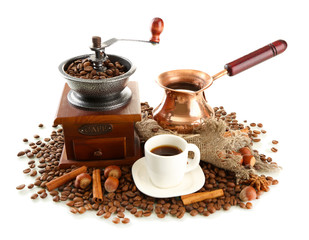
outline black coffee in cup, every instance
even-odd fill
[[[152,153],[162,156],[171,156],[179,154],[183,151],[182,150],[175,146],[169,145],[162,145],[157,147],[156,147],[151,150]]]

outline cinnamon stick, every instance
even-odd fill
[[[224,196],[224,193],[222,189],[217,189],[217,190],[206,192],[195,193],[181,196],[181,198],[183,202],[184,205],[192,204],[193,203],[202,201],[208,199],[215,198],[219,197]]]
[[[82,166],[82,167],[76,169],[59,177],[55,179],[54,179],[46,184],[48,191],[50,191],[59,187],[63,185],[73,179],[77,177],[79,174],[87,172],[87,168],[86,166]]]
[[[93,199],[95,202],[99,202],[99,203],[103,201],[103,195],[102,191],[101,182],[100,169],[97,169],[93,170],[92,178],[93,178],[93,195]]]

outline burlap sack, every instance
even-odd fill
[[[208,119],[195,134],[179,134],[170,130],[166,130],[159,126],[155,120],[145,117],[141,121],[136,123],[136,129],[142,141],[145,141],[153,136],[163,134],[173,134],[184,138],[189,143],[195,144],[199,147],[201,154],[201,160],[205,162],[210,163],[220,168],[235,172],[237,179],[248,179],[250,173],[262,172],[267,173],[281,169],[277,164],[272,164],[261,161],[259,154],[254,153],[254,157],[256,158],[256,162],[254,168],[247,168],[239,163],[239,157],[231,152],[233,151],[237,151],[241,148],[246,146],[253,150],[250,145],[251,141],[247,134],[242,132],[239,130],[231,131],[228,137],[225,136],[227,126],[225,122],[221,120],[217,120],[213,118]]]

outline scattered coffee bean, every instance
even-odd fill
[[[252,209],[253,205],[251,202],[247,202],[246,205],[247,210],[248,209]]]
[[[42,128],[44,126],[41,122],[38,126],[38,127]]]
[[[37,175],[37,172],[34,168],[29,175],[33,177]]]
[[[190,215],[193,216],[194,216],[198,215],[198,211],[194,209],[190,211]]]
[[[86,208],[84,207],[80,207],[79,209],[78,207],[78,211],[80,214],[84,214],[82,213],[86,212]]]
[[[25,174],[29,173],[31,170],[30,168],[26,168],[28,169],[24,169],[23,172]]]
[[[37,134],[36,134],[32,137],[36,138],[40,138],[41,137]]]
[[[37,199],[38,198],[38,194],[35,193],[31,195],[31,199]]]
[[[47,191],[44,189],[39,189],[41,190],[37,191],[38,194],[41,194]]]
[[[71,213],[75,214],[78,213],[78,209],[74,207],[71,207],[70,209]]]
[[[20,184],[22,185],[19,185],[15,188],[18,190],[22,190],[25,186],[25,184]]]
[[[19,157],[25,155],[25,152],[24,151],[20,151],[17,155]]]
[[[130,221],[130,219],[128,218],[124,218],[122,221],[123,224],[128,224]]]
[[[272,140],[273,145],[274,144],[278,144],[280,142],[276,140]]]
[[[118,224],[120,223],[120,219],[118,217],[114,217],[112,221],[113,223]]]
[[[277,180],[273,180],[272,183],[272,185],[276,185],[280,182]]]
[[[273,147],[271,149],[272,152],[277,152],[279,150],[277,148]]]
[[[48,196],[46,192],[44,192],[39,196],[43,199],[46,198]]]
[[[33,158],[34,156],[35,155],[31,152],[29,152],[26,154],[28,158]]]
[[[119,181],[119,187],[117,191],[113,193],[105,193],[103,202],[99,204],[94,202],[92,198],[92,191],[91,187],[84,189],[76,189],[73,180],[55,190],[49,192],[55,202],[63,201],[67,201],[66,203],[74,213],[82,213],[93,209],[100,217],[109,218],[114,213],[122,223],[130,222],[129,218],[125,218],[125,210],[137,217],[148,217],[154,212],[158,218],[163,218],[168,215],[174,216],[179,219],[186,214],[193,216],[199,215],[208,216],[221,209],[228,210],[233,206],[237,205],[242,208],[247,208],[246,204],[240,201],[239,194],[242,189],[247,185],[236,184],[236,178],[234,173],[220,169],[208,163],[202,162],[200,164],[206,178],[205,184],[199,192],[218,189],[223,189],[225,195],[217,199],[211,199],[185,206],[179,198],[172,198],[158,199],[146,196],[139,191],[135,185],[133,180],[130,166],[122,166],[122,175]],[[35,143],[29,143],[31,150],[27,149],[23,152],[26,154],[31,153],[32,157],[36,157],[39,162],[39,168],[36,175],[35,180],[31,187],[38,186],[43,188],[42,193],[36,195],[44,198],[48,196],[45,190],[47,182],[73,170],[76,166],[66,169],[60,169],[58,165],[64,145],[63,130],[60,128],[52,131],[50,138],[44,138],[44,144],[40,140]],[[216,109],[216,117],[226,121],[229,127],[236,130],[244,128],[243,124],[238,122],[236,118],[236,113],[227,114],[223,107]],[[152,109],[145,102],[141,106],[143,113],[152,118]],[[256,152],[264,162],[271,162],[270,158]],[[273,186],[279,182],[269,177],[267,179]],[[251,138],[254,134],[258,135],[259,131],[255,130],[250,130]],[[35,161],[31,159],[28,163],[29,167],[33,164],[35,165]],[[88,172],[91,176],[93,168],[88,168]],[[35,169],[31,169],[30,175],[33,173]],[[104,175],[101,181],[105,180]],[[263,129],[259,133],[263,133]]]

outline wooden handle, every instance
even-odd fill
[[[164,23],[162,19],[160,18],[154,18],[152,21],[151,30],[152,36],[150,40],[150,42],[157,43],[161,42],[160,41],[160,35],[162,32],[164,27]]]
[[[229,76],[233,76],[258,64],[279,54],[280,54],[285,51],[287,47],[287,43],[283,40],[278,40],[261,48],[251,53],[240,58],[225,65],[224,67],[227,71]]]

